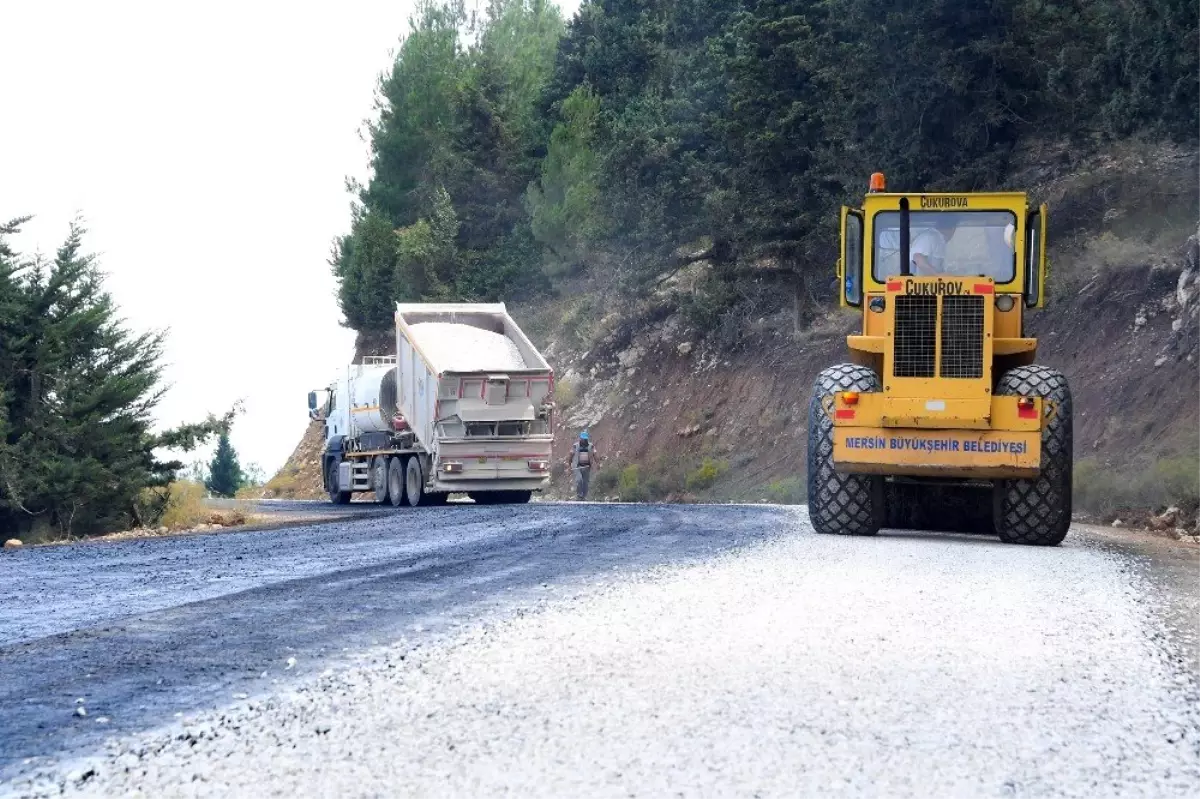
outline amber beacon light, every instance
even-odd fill
[[[870,178],[869,191],[872,193],[884,192],[886,188],[886,182],[884,174],[881,172],[877,172],[872,174]]]

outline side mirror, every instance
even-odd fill
[[[863,234],[863,217],[861,212],[844,206],[841,210],[841,256],[839,261],[840,295],[840,303],[842,307],[861,307],[863,295],[863,265],[864,261]]]
[[[310,391],[308,395],[308,410],[310,418],[315,421],[321,421],[327,416],[327,408],[322,407],[318,391]]]

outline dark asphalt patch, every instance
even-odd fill
[[[538,504],[520,507],[458,507],[380,512],[352,521],[275,530],[31,549],[0,560],[0,718],[0,777],[11,777],[43,762],[94,749],[107,737],[137,732],[169,721],[177,714],[229,704],[237,693],[253,695],[271,690],[275,679],[293,681],[323,670],[343,652],[399,639],[425,640],[465,622],[494,615],[533,596],[542,584],[585,580],[591,575],[700,558],[778,533],[795,522],[795,511],[774,507],[558,505]],[[83,698],[88,716],[74,715],[78,698]]]

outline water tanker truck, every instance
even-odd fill
[[[369,356],[346,368],[329,386],[309,393],[309,416],[324,423],[325,445],[322,457],[323,484],[332,503],[347,504],[354,493],[370,492],[376,501],[409,506],[444,504],[451,494],[467,494],[478,503],[523,503],[548,485],[552,452],[553,370],[501,304],[448,303],[444,304],[398,304],[395,317],[397,355]]]

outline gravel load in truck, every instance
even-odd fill
[[[469,371],[525,369],[526,365],[515,342],[507,336],[462,323],[424,322],[410,325],[409,328],[416,345],[421,352],[440,368],[446,371],[464,372]]]

